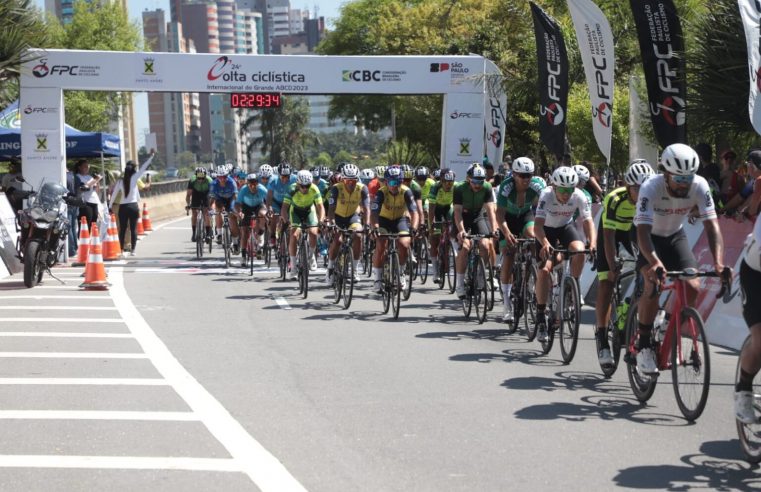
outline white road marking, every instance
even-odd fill
[[[90,385],[139,386],[170,386],[169,382],[165,379],[151,378],[0,378],[0,385]]]
[[[190,412],[132,411],[79,411],[57,410],[0,410],[0,419],[57,420],[111,420],[134,421],[183,421],[190,422],[199,420],[198,416]]]
[[[117,307],[100,307],[78,306],[41,306],[35,305],[19,306],[13,305],[11,306],[0,306],[0,310],[18,310],[22,309],[29,310],[60,310],[83,311],[116,311]]]
[[[48,318],[20,317],[4,318],[0,317],[0,323],[5,322],[17,322],[21,323],[26,322],[43,322],[70,323],[74,322],[79,323],[124,323],[124,320],[115,318]]]
[[[192,227],[186,226],[188,227],[171,226],[173,227],[164,227],[165,230],[192,230]]]
[[[275,297],[274,299],[278,306],[285,310],[291,310],[292,308],[288,303],[283,297]]]
[[[185,220],[190,221],[190,218],[188,216],[184,216],[179,218],[164,222],[161,223],[157,225],[153,226],[153,232],[157,231],[176,223]],[[150,232],[152,231],[148,231],[146,232]]]
[[[225,447],[243,472],[264,492],[275,491],[302,491],[306,490],[288,471],[282,463],[270,453],[257,441],[230,414],[176,359],[135,308],[124,287],[122,270],[114,269],[112,277],[113,287],[110,292],[128,328],[134,335],[159,372],[195,413],[199,415],[211,434]]]
[[[145,354],[139,353],[122,353],[108,352],[104,353],[86,352],[0,352],[0,358],[82,358],[89,359],[93,358],[102,359],[146,359],[149,357]]]
[[[111,296],[95,295],[89,295],[91,296],[81,295],[74,296],[70,295],[15,295],[11,296],[4,296],[0,297],[0,299],[4,300],[9,299],[31,299],[40,300],[57,299],[80,300],[98,299],[99,300],[111,300]]]
[[[0,331],[0,337],[40,337],[63,338],[130,338],[134,338],[132,334],[114,333],[102,333],[70,332],[72,333],[64,332],[4,332]]]
[[[133,457],[82,456],[40,455],[0,455],[0,467],[7,468],[57,468],[96,469],[169,470],[198,471],[225,472],[245,472],[241,468],[240,463],[233,459],[193,458],[167,458]]]

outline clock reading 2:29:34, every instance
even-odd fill
[[[231,93],[231,108],[250,108],[254,109],[259,108],[276,108],[281,106],[282,99],[280,93]]]

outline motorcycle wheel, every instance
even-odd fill
[[[40,243],[37,241],[29,241],[26,246],[24,256],[24,285],[28,288],[34,287],[41,279],[38,270],[40,263],[39,254],[40,256]]]

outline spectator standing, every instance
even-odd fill
[[[700,164],[697,174],[703,177],[708,181],[710,186],[718,188],[721,182],[721,170],[718,164],[712,161],[712,149],[710,145],[704,142],[698,144],[695,148],[700,160]]]
[[[14,212],[14,213],[23,207],[23,199],[15,196],[14,191],[18,191],[22,189],[21,184],[15,179],[18,177],[22,177],[20,161],[16,158],[11,158],[9,166],[9,172],[2,177],[2,188],[5,193]]]
[[[730,149],[723,152],[721,156],[722,167],[721,176],[721,197],[723,202],[727,203],[742,190],[745,184],[744,179],[737,169],[736,161],[737,155],[734,151]]]
[[[78,196],[85,202],[85,206],[80,206],[78,218],[85,217],[90,228],[94,222],[98,220],[101,202],[99,197],[101,176],[97,175],[91,175],[89,162],[85,159],[81,159],[76,163],[75,170],[75,185],[78,191]]]
[[[121,248],[124,251],[125,236],[128,225],[130,230],[131,246],[130,252],[131,256],[135,256],[137,240],[137,221],[140,220],[138,180],[144,175],[155,154],[153,154],[137,170],[134,161],[127,162],[122,176],[114,188],[109,205],[110,209],[119,193],[123,192],[118,212],[119,222],[119,239]]]
[[[79,207],[72,206],[68,206],[67,210],[69,223],[68,240],[68,256],[73,257],[76,255],[78,246],[78,226]],[[67,170],[66,175],[66,185],[70,196],[77,196],[77,188],[75,184],[76,180],[74,174],[71,170]]]

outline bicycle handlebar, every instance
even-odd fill
[[[660,279],[668,278],[672,279],[685,280],[704,277],[709,278],[721,278],[721,288],[719,292],[715,297],[716,299],[723,298],[725,304],[731,300],[731,290],[732,272],[729,267],[725,267],[720,274],[713,271],[700,271],[695,268],[689,268],[679,271],[666,271],[662,268],[656,269],[656,276]],[[662,290],[660,282],[654,290],[651,298],[659,295]]]

